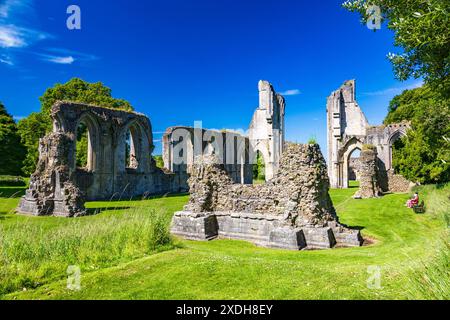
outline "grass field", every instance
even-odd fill
[[[427,203],[427,214],[417,215],[403,206],[408,194],[389,194],[380,199],[356,200],[350,198],[357,189],[331,190],[333,202],[343,223],[361,227],[363,236],[373,241],[372,245],[356,248],[295,252],[260,248],[244,241],[222,240],[199,242],[167,239],[164,235],[172,214],[186,203],[188,196],[165,197],[139,201],[92,202],[87,205],[96,215],[74,219],[47,217],[28,217],[11,214],[23,189],[17,188],[0,188],[0,242],[0,287],[2,299],[450,299],[448,224],[443,217],[450,211],[449,197],[450,185],[440,187],[430,186],[420,187],[420,193]],[[81,267],[81,291],[67,290],[66,270],[69,264]],[[380,283],[374,280],[372,269],[380,272]],[[5,249],[5,239],[9,241]]]

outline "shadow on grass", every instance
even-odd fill
[[[26,187],[0,187],[0,198],[19,198],[26,194],[25,193]]]
[[[126,210],[131,209],[131,207],[127,206],[120,207],[116,207],[110,206],[112,207],[91,208],[89,208],[88,207],[86,216],[98,215],[99,214],[106,211]]]

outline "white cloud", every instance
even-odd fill
[[[0,18],[5,18],[3,19],[10,17],[11,14],[19,14],[24,12],[28,12],[32,10],[33,10],[33,0],[4,0],[0,5]]]
[[[279,93],[282,95],[287,96],[292,96],[301,94],[301,91],[298,89],[290,89],[292,90],[287,90],[283,92]]]
[[[423,86],[423,81],[419,81],[417,82],[406,86],[398,87],[393,87],[377,91],[367,92],[363,92],[362,95],[367,96],[387,96],[387,95],[391,96],[400,94],[405,90],[411,90]]]
[[[20,27],[12,24],[0,26],[0,47],[5,48],[22,48],[26,47],[35,42],[43,40],[49,37],[49,35],[43,32],[36,30]]]
[[[75,60],[80,61],[92,61],[100,59],[97,56],[76,51],[63,48],[48,48],[44,50],[48,51],[51,55],[64,56],[70,56],[74,57]]]
[[[76,61],[75,60],[72,56],[65,56],[65,57],[46,55],[42,55],[43,60],[46,61],[58,64],[71,64]]]

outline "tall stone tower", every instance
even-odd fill
[[[278,170],[280,159],[284,148],[285,136],[285,125],[284,121],[285,109],[285,98],[280,94],[276,93],[272,85],[267,81],[261,80],[258,85],[259,91],[259,106],[253,116],[249,129],[249,138],[253,157],[256,157],[256,152],[260,150],[265,162],[265,174],[266,180],[270,180]]]
[[[332,188],[348,188],[348,162],[351,154],[356,148],[361,150],[366,136],[366,131],[369,126],[368,121],[355,99],[356,93],[355,80],[350,80],[345,82],[339,89],[331,93],[327,101],[327,128],[328,134],[327,138],[328,150],[328,167],[330,182]]]

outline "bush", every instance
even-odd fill
[[[137,207],[133,210],[123,214],[84,218],[69,219],[60,225],[51,226],[33,218],[12,224],[0,225],[0,295],[9,293],[27,288],[36,288],[46,283],[64,279],[67,275],[67,266],[74,265],[80,267],[81,271],[85,272],[111,266],[121,262],[138,258],[156,252],[174,248],[168,228],[168,217],[154,211],[141,207]]]
[[[26,186],[26,182],[24,178],[16,176],[0,176],[0,186]]]
[[[315,136],[313,136],[309,138],[308,143],[309,144],[313,145],[318,143],[317,142],[317,141]]]

